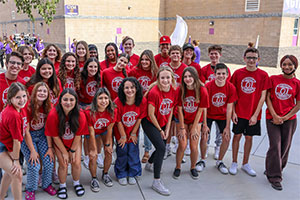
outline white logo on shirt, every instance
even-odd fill
[[[225,97],[226,99],[226,95],[222,93],[217,93],[213,95],[212,100],[212,104],[216,107],[220,107],[224,105],[225,104],[224,99]]]
[[[109,122],[110,121],[105,118],[100,118],[95,122],[94,127],[94,129],[102,129],[103,127],[107,127],[107,125]]]
[[[250,77],[246,77],[242,80],[241,84],[241,88],[243,92],[249,94],[253,93],[256,89],[255,85],[256,81],[254,78]]]
[[[171,111],[171,105],[173,102],[173,101],[167,98],[165,99],[163,99],[160,106],[159,110],[162,116],[163,115],[168,115]]]
[[[122,117],[122,121],[124,125],[128,127],[132,127],[136,122],[136,116],[138,115],[137,113],[133,111],[128,111],[130,112],[126,112]]]
[[[66,77],[66,81],[65,88],[63,89],[70,88],[75,89],[74,82],[74,78],[72,78],[68,77],[67,79]]]
[[[282,83],[283,84],[278,84],[275,89],[275,93],[277,98],[281,100],[286,100],[290,98],[293,95],[288,92],[293,89],[292,88],[290,85]]]
[[[71,131],[70,127],[69,122],[66,122],[65,127],[65,132],[63,136],[63,139],[66,140],[70,140],[74,138],[74,133]]]
[[[2,99],[3,105],[5,105],[7,101],[7,93],[9,88],[7,88],[3,91],[2,95]]]
[[[86,87],[86,92],[89,96],[93,97],[94,96],[96,92],[96,88],[97,82],[96,81],[92,81],[88,83]]]
[[[193,113],[197,110],[198,106],[196,108],[195,103],[195,97],[191,96],[190,96],[186,98],[185,97],[184,102],[185,102],[183,108],[184,106],[184,110],[189,113]]]
[[[30,80],[30,77],[25,77],[22,79],[26,82]]]
[[[215,79],[215,75],[214,74],[210,74],[208,78],[208,81],[211,81]]]
[[[39,130],[43,128],[44,127],[46,115],[43,113],[39,113],[39,115],[38,113],[39,117],[38,121],[32,120],[31,121],[31,126],[33,130]]]
[[[57,102],[58,100],[57,96],[56,98],[52,90],[50,90],[50,99],[52,104],[55,105]]]
[[[168,66],[168,62],[162,62],[160,65],[160,67],[164,66]]]
[[[112,81],[112,83],[111,83],[113,91],[118,92],[118,89],[123,79],[122,77],[115,77]]]
[[[151,81],[149,77],[147,76],[142,76],[138,78],[138,80],[140,83],[142,87],[144,92],[148,90],[149,86],[149,84]]]

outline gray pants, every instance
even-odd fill
[[[216,136],[215,141],[216,147],[220,147],[222,143],[222,134],[221,134],[218,126],[217,123],[214,122],[216,130]],[[210,134],[208,134],[208,139],[207,143],[209,146],[210,140]]]

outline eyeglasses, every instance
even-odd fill
[[[259,58],[257,57],[246,57],[247,60],[252,60],[250,59],[254,60],[257,60]]]
[[[16,65],[20,66],[24,63],[21,62],[11,61],[8,62],[13,65],[18,64]]]

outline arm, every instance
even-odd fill
[[[20,141],[15,139],[13,139],[13,151],[9,153],[10,156],[13,161],[12,167],[11,168],[11,172],[12,174],[16,174],[21,173],[21,168],[19,160],[19,156],[21,145]]]
[[[132,140],[134,144],[137,144],[138,139],[136,134],[138,130],[142,119],[138,119],[135,125],[134,126],[133,130],[131,131],[129,140]]]
[[[300,101],[297,101],[295,106],[291,109],[289,113],[288,113],[284,116],[282,118],[283,121],[287,121],[289,119],[299,111],[300,107]]]
[[[118,143],[122,149],[123,147],[124,149],[125,144],[127,140],[126,137],[126,133],[123,125],[122,122],[118,122],[117,125],[121,138],[119,139]]]
[[[203,112],[203,122],[202,131],[204,134],[208,134],[209,130],[210,131],[207,125],[207,108],[201,108],[204,109]]]
[[[52,141],[52,138],[50,136],[46,136],[48,145],[48,149],[44,157],[48,156],[49,155],[51,163],[52,162],[54,161],[54,149],[53,145],[54,145]]]
[[[29,131],[29,126],[27,126],[25,134],[25,142],[30,151],[30,156],[29,161],[32,166],[34,163],[35,167],[38,162],[39,164],[39,155],[36,151],[33,144],[31,135]]]
[[[58,151],[59,150],[63,157],[65,164],[67,165],[69,161],[69,156],[67,151],[60,137],[58,136],[54,136],[56,137],[53,137],[54,142],[57,147]]]
[[[180,130],[178,132],[177,136],[179,139],[183,139],[186,134],[185,126],[184,123],[184,119],[182,106],[178,106],[178,112],[179,124]]]
[[[233,111],[233,107],[234,103],[229,103],[227,104],[226,117],[226,126],[223,132],[224,136],[227,141],[230,141],[230,124],[232,116]]]
[[[273,117],[272,122],[277,125],[280,124],[284,123],[283,122],[281,118],[277,115],[274,109],[270,96],[270,92],[267,93],[266,102],[267,106],[270,113],[272,117]]]
[[[250,119],[249,122],[249,126],[255,125],[257,122],[257,118],[262,108],[263,104],[264,103],[266,98],[266,94],[267,90],[263,90],[259,101],[256,109],[254,113]]]
[[[235,110],[236,102],[233,103],[232,112],[232,120],[234,124],[237,124],[238,120],[237,114],[236,114]]]
[[[200,135],[201,134],[197,132],[198,128],[197,129],[202,113],[205,113],[205,110],[208,110],[205,108],[200,108],[202,107],[198,108],[198,110],[196,114],[196,116],[193,123],[191,130],[191,138],[195,140],[197,140]],[[205,116],[205,120],[206,122],[206,118]],[[205,115],[206,117],[206,114]],[[204,120],[204,117],[203,118]],[[206,123],[207,125],[207,122]]]
[[[169,116],[168,121],[166,125],[165,131],[161,131],[165,134],[164,135],[163,139],[166,140],[168,138],[170,130],[171,123],[173,114],[173,111],[174,107],[173,107]]]

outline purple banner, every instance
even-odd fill
[[[284,13],[295,14],[300,15],[300,0],[284,0],[284,4],[283,11]]]
[[[65,15],[78,15],[79,14],[78,5],[65,5]]]

